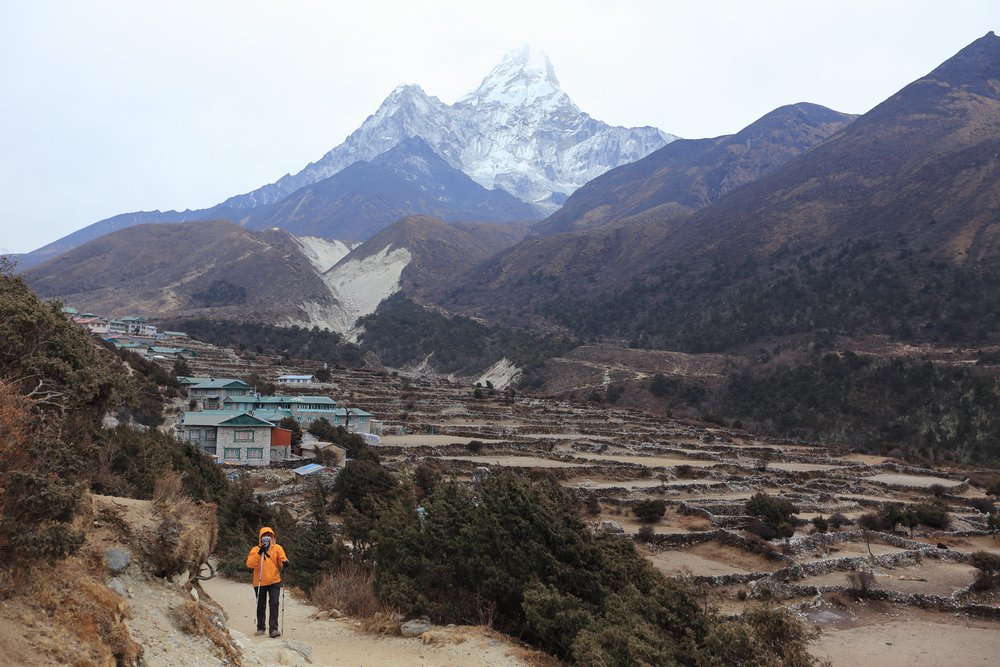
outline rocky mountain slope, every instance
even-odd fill
[[[457,223],[450,225],[441,220],[427,216],[411,216],[398,221],[356,248],[335,265],[323,273],[322,277],[336,303],[333,307],[308,307],[311,319],[302,324],[317,324],[345,334],[352,329],[359,318],[373,313],[384,300],[402,290],[417,296],[426,295],[461,272],[470,263],[476,263],[517,242],[524,234],[523,228],[483,223]]]
[[[660,215],[683,215],[711,204],[730,192],[772,170],[844,128],[855,118],[814,104],[800,103],[779,108],[767,114],[736,134],[707,139],[677,140],[637,161],[614,169],[594,179],[573,193],[561,208],[535,227],[533,231],[542,234],[589,229],[657,208]]]
[[[460,223],[448,224],[441,220],[430,216],[410,216],[399,220],[367,241],[327,273],[335,274],[343,270],[343,266],[355,262],[361,262],[392,249],[405,248],[410,253],[412,261],[401,272],[401,289],[410,295],[422,297],[459,274],[470,264],[477,264],[521,240],[527,228],[517,226],[481,223]]]
[[[624,228],[554,236],[543,253],[540,241],[530,239],[454,285],[442,302],[467,312],[492,312],[494,316],[524,319],[524,311],[579,334],[627,337],[644,344],[696,350],[725,348],[765,337],[825,329],[850,334],[874,332],[929,339],[977,341],[990,339],[996,330],[998,297],[990,287],[1000,276],[1000,235],[997,215],[1000,186],[1000,38],[990,33],[809,151],[682,220],[654,209],[629,220],[643,230]],[[622,236],[653,238],[618,252],[614,245]],[[596,249],[567,263],[552,261],[582,247]]]
[[[279,202],[252,211],[247,226],[252,229],[279,227],[294,233],[351,241],[365,240],[392,222],[411,214],[433,215],[446,221],[475,220],[490,222],[509,222],[538,219],[539,211],[502,190],[488,190],[442,160],[424,140],[417,137],[403,139],[400,143],[368,162],[358,161],[329,177],[295,192]]]

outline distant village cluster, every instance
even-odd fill
[[[184,412],[179,426],[184,438],[223,464],[259,466],[296,459],[304,454],[308,458],[327,443],[307,441],[293,451],[291,428],[281,428],[282,420],[291,419],[304,431],[316,420],[325,419],[333,427],[342,426],[350,432],[359,434],[370,442],[379,440],[372,432],[371,414],[358,408],[340,406],[332,397],[320,395],[262,395],[243,379],[182,376],[178,378],[190,409]],[[114,319],[64,306],[63,311],[70,320],[119,349],[127,349],[153,360],[185,359],[197,356],[193,350],[180,346],[189,337],[185,332],[160,330],[143,317],[130,316]],[[276,378],[278,384],[290,386],[307,386],[318,381],[313,375],[282,375]],[[310,472],[321,466],[307,466]]]
[[[166,359],[171,358],[191,358],[195,353],[180,345],[189,338],[186,333],[177,331],[159,331],[155,325],[149,323],[146,318],[137,316],[128,316],[120,318],[110,318],[87,312],[81,313],[73,307],[63,307],[63,313],[74,323],[89,330],[93,334],[120,349],[128,349],[148,358]]]

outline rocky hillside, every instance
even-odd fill
[[[109,316],[139,313],[184,316],[258,317],[277,322],[306,318],[302,304],[334,305],[333,298],[294,237],[283,231],[251,232],[226,221],[133,226],[85,244],[25,273],[25,279],[40,296],[59,298],[80,308]]]
[[[707,206],[739,187],[778,167],[844,128],[855,118],[814,104],[800,103],[779,108],[769,113],[737,133],[709,139],[677,140],[638,161],[617,168],[589,182],[571,195],[560,209],[534,227],[534,231],[543,235],[566,231],[586,230],[654,209],[661,215],[682,215]]]
[[[339,280],[338,276],[351,272],[349,267],[369,261],[374,257],[404,248],[412,258],[400,274],[400,289],[412,296],[423,297],[461,273],[467,266],[476,264],[517,243],[525,235],[526,227],[480,223],[462,223],[448,224],[442,220],[431,216],[409,216],[395,222],[368,240],[326,273],[325,278],[333,283]]]
[[[1000,256],[1000,233],[996,228],[1000,181],[1000,39],[993,32],[977,40],[924,77],[913,82],[858,119],[837,136],[696,215],[655,261],[677,252],[772,257],[779,253],[805,253],[828,244],[850,239],[894,244],[901,236],[911,241],[923,254],[956,267],[991,264]]]

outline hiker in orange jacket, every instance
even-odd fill
[[[276,543],[273,530],[268,527],[262,527],[259,532],[259,543],[250,550],[245,565],[253,571],[253,583],[257,600],[257,614],[256,635],[265,635],[265,608],[269,608],[269,637],[277,637],[281,635],[278,625],[278,610],[282,571],[290,565],[283,548]]]

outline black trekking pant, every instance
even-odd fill
[[[279,582],[265,586],[260,586],[257,598],[257,630],[262,631],[265,629],[265,612],[267,606],[269,618],[268,632],[272,632],[278,630],[278,617],[279,599],[281,587],[281,583]]]

